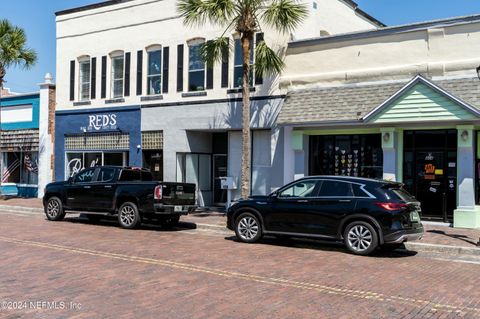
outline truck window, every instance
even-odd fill
[[[115,169],[113,168],[102,168],[100,171],[100,172],[97,179],[98,182],[111,182],[114,178],[115,173]]]
[[[149,172],[142,171],[141,173],[142,181],[153,181],[153,177],[151,173]]]
[[[137,170],[129,170],[125,169],[121,171],[118,181],[125,182],[133,182],[142,181],[141,175],[141,171]]]
[[[87,183],[92,181],[94,176],[95,170],[96,169],[89,169],[85,170],[76,175],[74,179],[74,183]]]

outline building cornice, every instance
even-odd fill
[[[113,5],[120,4],[133,1],[134,0],[107,0],[109,1],[105,1],[88,5],[83,6],[64,10],[56,12],[55,14],[56,16],[60,16],[74,13],[86,11],[94,9],[96,9]]]

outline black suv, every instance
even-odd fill
[[[235,232],[240,241],[250,243],[257,242],[264,234],[294,237],[313,237],[325,239],[342,240],[352,253],[362,255],[368,255],[380,247],[387,249],[397,249],[403,242],[421,239],[424,230],[420,220],[420,203],[405,190],[400,183],[361,178],[332,176],[312,176],[295,181],[266,196],[253,196],[245,200],[240,200],[232,205],[227,212],[227,227]]]

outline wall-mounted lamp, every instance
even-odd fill
[[[461,137],[463,141],[467,141],[469,133],[467,133],[469,132],[465,130],[461,133]]]
[[[390,134],[389,132],[385,132],[383,135],[383,139],[385,143],[389,142],[390,138]]]
[[[480,67],[479,65],[476,69],[477,75],[477,76],[480,80]]]

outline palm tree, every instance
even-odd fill
[[[0,93],[3,86],[4,80],[6,73],[6,69],[13,66],[19,66],[25,68],[29,68],[34,65],[37,59],[37,53],[32,49],[27,47],[26,44],[27,39],[24,30],[11,24],[8,20],[0,20]]]
[[[251,142],[250,119],[250,54],[255,33],[261,31],[261,24],[269,27],[278,32],[287,33],[293,31],[306,17],[308,13],[307,7],[303,4],[298,3],[294,0],[178,0],[177,9],[183,19],[185,24],[189,26],[201,26],[207,23],[222,27],[226,29],[220,37],[206,42],[202,47],[202,55],[205,62],[209,65],[221,61],[222,57],[230,52],[229,41],[225,34],[229,31],[235,31],[240,37],[243,55],[243,79],[242,92],[243,104],[242,113],[243,117],[242,128],[242,162],[241,185],[241,198],[247,198],[250,194],[250,183]],[[254,69],[257,76],[278,74],[284,69],[284,64],[280,56],[263,41],[255,46],[255,58]]]

